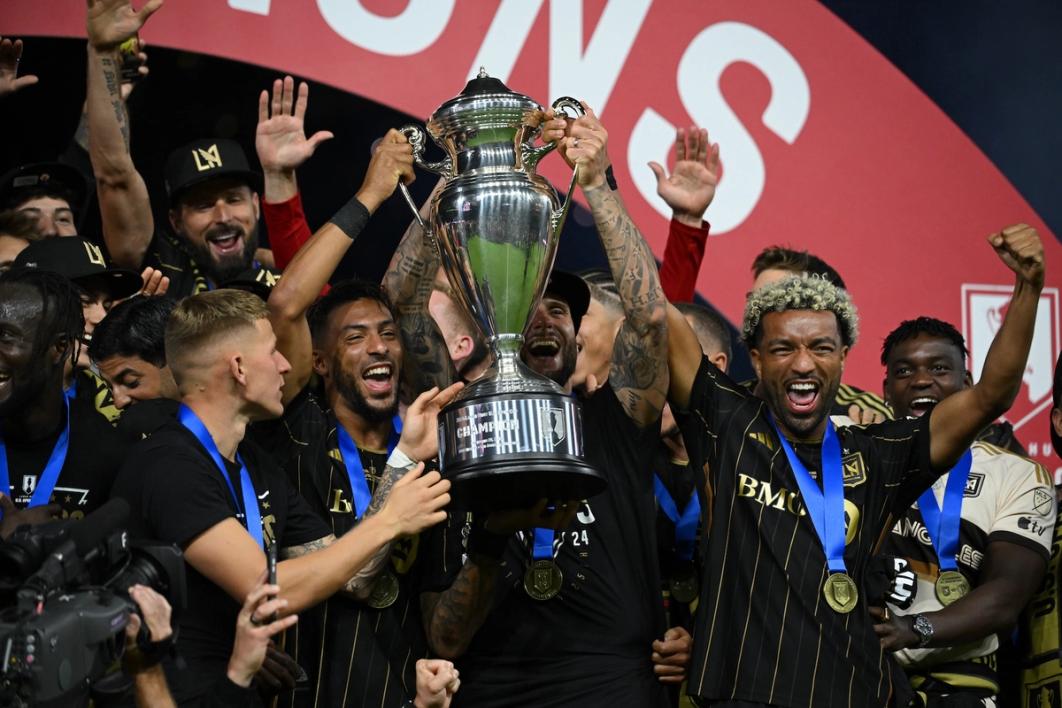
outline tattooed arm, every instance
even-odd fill
[[[567,157],[576,163],[578,180],[594,217],[596,226],[624,307],[625,319],[614,343],[609,382],[628,415],[639,425],[647,425],[658,419],[665,403],[668,387],[667,350],[667,302],[662,290],[654,257],[648,245],[632,221],[617,191],[610,189],[605,180],[605,172],[609,164],[607,149],[608,134],[591,110],[583,104],[587,113],[572,124],[566,147]]]
[[[403,376],[408,395],[415,395],[434,386],[443,388],[458,379],[444,339],[428,309],[433,283],[440,264],[438,253],[415,219],[407,229],[394,254],[382,281],[382,285],[399,314],[399,324],[404,356]],[[445,183],[441,178],[421,209],[421,217],[427,220],[430,202]]]
[[[150,15],[161,6],[161,0],[150,0],[138,12],[133,10],[128,0],[89,0],[87,17],[88,57],[87,105],[89,154],[96,179],[104,237],[111,259],[115,265],[139,270],[153,235],[154,223],[146,185],[134,166],[129,151],[129,124],[124,102],[121,96],[121,62],[117,48],[122,42],[136,34]]]
[[[471,553],[451,586],[442,593],[424,592],[421,596],[421,613],[429,645],[438,657],[453,660],[464,654],[473,638],[492,610],[496,584],[501,571],[501,560],[484,555]]]

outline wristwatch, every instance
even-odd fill
[[[933,638],[934,630],[933,626],[929,620],[922,614],[917,614],[913,616],[912,629],[918,637],[918,648],[925,648]]]

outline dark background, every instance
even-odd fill
[[[953,2],[824,0],[824,4],[888,58],[956,122],[1013,183],[1057,236],[1062,234],[1062,188],[1056,170],[1062,159],[1062,3],[1052,0]],[[232,137],[242,143],[252,160],[258,93],[272,84],[277,72],[232,61],[149,47],[151,74],[130,97],[134,160],[149,185],[160,225],[165,220],[162,169],[168,152],[198,136]],[[4,136],[0,171],[30,161],[53,159],[65,150],[76,125],[84,96],[85,54],[82,40],[27,37],[21,72],[38,74],[42,82],[0,103],[0,130]],[[312,83],[306,133],[326,128],[337,134],[300,170],[299,179],[309,224],[315,229],[354,193],[365,170],[372,142],[392,127],[423,120],[317,83]],[[339,275],[379,279],[411,215],[402,200],[395,197],[376,214],[341,266]],[[571,270],[606,265],[588,214],[581,208],[573,208],[560,248],[558,266]],[[434,177],[423,174],[411,188],[419,202],[431,189]]]

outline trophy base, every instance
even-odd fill
[[[443,475],[453,483],[451,492],[455,508],[476,511],[528,508],[543,498],[553,501],[584,499],[603,491],[607,483],[603,474],[588,463],[584,456],[580,405],[575,399],[558,391],[543,390],[532,381],[530,386],[541,390],[530,392],[498,392],[492,385],[473,386],[440,413],[440,465]]]

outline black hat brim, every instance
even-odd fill
[[[118,301],[129,297],[139,292],[143,287],[143,280],[140,275],[130,270],[113,268],[100,272],[78,277],[70,278],[75,284],[83,286],[98,287],[107,293],[112,301]]]
[[[259,173],[248,170],[234,170],[222,172],[216,170],[182,184],[180,188],[174,191],[170,196],[170,208],[175,208],[181,199],[190,189],[214,180],[227,179],[235,179],[245,182],[256,194],[261,194],[263,190],[263,176]]]

